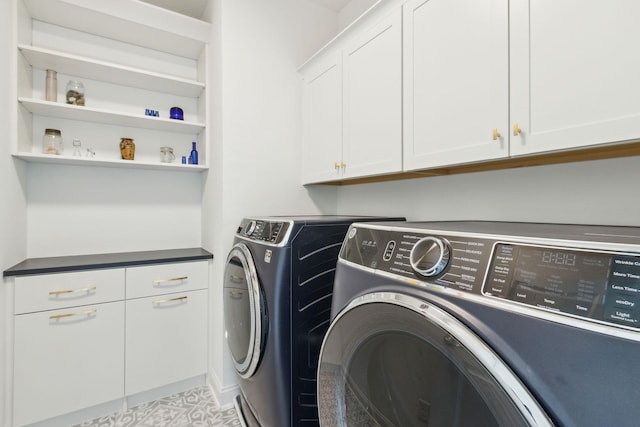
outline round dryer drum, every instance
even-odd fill
[[[469,329],[445,311],[421,299],[393,292],[366,294],[354,300],[334,320],[324,340],[321,352],[318,380],[319,409],[322,426],[366,425],[375,426],[502,426],[506,427],[529,426],[552,426],[551,422],[539,405],[512,372],[494,352]]]
[[[237,244],[231,250],[227,259],[224,276],[224,310],[226,335],[234,364],[239,375],[243,378],[250,378],[255,372],[261,359],[267,328],[266,307],[263,298],[253,259],[247,246],[243,244]]]

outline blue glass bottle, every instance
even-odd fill
[[[192,164],[197,165],[198,163],[198,153],[196,149],[196,142],[192,142],[192,149],[190,153],[189,159],[189,163]]]

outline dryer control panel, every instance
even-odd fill
[[[546,311],[597,322],[640,330],[640,229],[628,227],[569,226],[554,224],[479,223],[453,222],[449,223],[397,223],[393,226],[359,224],[353,225],[342,247],[340,259],[383,273],[404,278],[409,284],[428,285],[431,289],[453,290],[483,298],[494,298]]]
[[[235,233],[240,237],[245,238],[250,240],[263,242],[268,244],[277,245],[284,243],[288,235],[288,231],[291,225],[291,221],[274,221],[259,219],[252,219],[244,218]]]

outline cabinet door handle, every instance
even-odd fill
[[[497,128],[495,128],[493,129],[492,138],[494,141],[501,137],[501,135]]]
[[[340,169],[341,166],[340,163],[335,162],[334,165],[334,169],[336,170]]]
[[[179,301],[188,299],[188,296],[184,295],[185,296],[176,297],[165,299],[153,301],[153,304],[162,304],[166,303]]]
[[[154,280],[153,284],[159,285],[172,282],[187,280],[188,278],[188,276],[179,276],[181,277],[177,277],[165,279],[158,279]]]
[[[519,126],[517,122],[515,122],[513,126],[513,134],[514,136],[518,136],[522,131],[522,130]]]
[[[51,296],[56,296],[66,294],[85,292],[89,292],[94,291],[96,290],[96,286],[90,286],[86,287],[77,289],[70,289],[60,290],[50,291],[49,294]]]
[[[58,314],[49,316],[49,319],[54,320],[76,316],[88,316],[97,312],[97,309],[89,309],[78,312]]]

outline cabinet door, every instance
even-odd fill
[[[126,395],[130,395],[207,373],[206,372],[207,348],[207,289],[131,300],[126,301],[126,370],[125,389]]]
[[[347,45],[343,51],[344,113],[343,154],[344,170],[343,174],[345,178],[373,175],[400,171],[402,159],[402,50],[401,9],[397,8],[391,15]]]
[[[25,425],[124,397],[124,301],[27,314],[15,316],[14,372],[14,425]]]
[[[507,157],[509,153],[508,118],[508,2],[504,0],[413,0],[404,5],[404,170],[411,170]],[[500,135],[494,139],[494,128]]]
[[[342,70],[340,60],[340,56],[336,54],[319,63],[305,73],[304,80],[302,166],[302,174],[303,184],[335,180],[339,178],[340,173],[342,137]]]
[[[558,150],[628,140],[640,138],[640,86],[637,79],[640,74],[640,54],[638,48],[640,37],[640,2],[624,0],[582,2],[578,0],[555,1],[549,0],[519,0],[510,2],[511,24],[511,83],[512,123],[517,122],[522,131],[517,137],[512,137],[511,150],[514,155]]]

